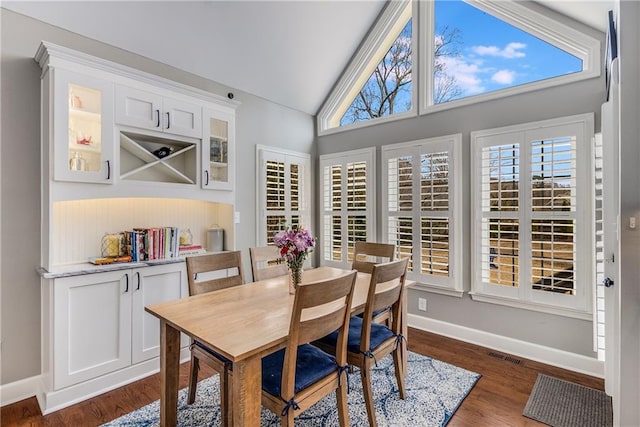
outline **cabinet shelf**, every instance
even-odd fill
[[[72,118],[84,121],[100,122],[101,118],[101,113],[88,110],[71,107],[69,109],[69,113]]]
[[[196,180],[197,160],[197,144],[193,142],[186,142],[122,131],[120,135],[120,157],[121,162],[120,179],[132,179],[145,181],[195,184]],[[168,150],[169,154],[163,157],[158,157],[154,152],[158,150]]]

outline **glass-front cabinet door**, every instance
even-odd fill
[[[202,181],[202,188],[206,189],[233,190],[233,184],[235,177],[235,171],[234,167],[235,163],[234,122],[234,115],[231,113],[223,112],[204,108],[203,123]]]
[[[57,68],[54,72],[54,93],[53,136],[54,180],[66,181],[112,183],[114,174],[113,167],[114,144],[113,137],[113,84],[107,81]]]

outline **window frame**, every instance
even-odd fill
[[[379,63],[384,57],[394,40],[391,35],[400,32],[406,24],[403,17],[408,16],[413,19],[412,32],[412,46],[415,46],[417,38],[417,4],[411,0],[389,1],[367,36],[332,91],[319,112],[317,118],[318,135],[326,135],[345,130],[352,130],[370,125],[372,121],[376,124],[416,116],[418,109],[417,92],[415,88],[417,81],[412,77],[412,105],[408,111],[367,121],[359,122],[343,126],[339,125],[340,119],[350,106],[362,87],[367,81]],[[412,76],[416,74],[416,60],[412,61]]]
[[[307,153],[302,153],[264,145],[256,145],[256,157],[258,164],[256,179],[256,246],[267,246],[267,226],[266,219],[270,212],[267,208],[266,177],[266,161],[279,161],[285,163],[285,172],[291,164],[302,165],[303,171],[298,177],[302,181],[300,185],[300,210],[291,210],[291,197],[285,197],[285,209],[277,212],[286,217],[288,226],[295,211],[301,218],[301,224],[309,228],[313,222],[313,217],[311,207],[311,174],[311,155]],[[285,188],[290,190],[290,174],[285,174]]]
[[[564,21],[559,13],[544,14],[537,5],[527,5],[519,1],[463,0],[468,3],[583,60],[583,71],[515,86],[438,104],[432,106],[433,74],[434,0],[401,0],[388,2],[382,12],[317,114],[317,127],[319,136],[327,135],[393,121],[419,116],[487,101],[598,77],[601,75],[601,39],[581,31]],[[407,10],[411,10],[412,26],[412,105],[409,111],[342,126],[338,125],[341,117],[336,117],[341,109],[346,111],[361,88],[386,52],[383,48],[393,30],[399,26],[398,21]]]
[[[471,297],[475,300],[588,320],[592,320],[593,266],[594,259],[593,214],[591,208],[594,196],[592,175],[593,163],[594,113],[572,116],[499,128],[471,132]],[[575,281],[578,285],[575,296],[556,294],[532,289],[530,277],[531,254],[529,250],[531,241],[530,228],[531,222],[539,217],[539,213],[532,213],[530,176],[532,171],[530,155],[531,141],[566,136],[558,132],[569,127],[576,135],[576,192],[576,211],[570,215],[559,212],[553,212],[554,219],[575,219]],[[518,253],[519,287],[507,287],[483,282],[481,274],[483,258],[481,254],[483,213],[482,208],[482,147],[503,146],[507,140],[509,145],[519,144],[519,202],[517,211],[503,211],[501,218],[508,219],[513,218],[519,221]]]
[[[376,217],[375,213],[376,205],[376,150],[374,146],[366,149],[361,149],[329,154],[319,156],[320,198],[319,234],[318,234],[320,257],[320,265],[351,269],[351,263],[348,258],[349,241],[345,238],[341,243],[341,261],[334,261],[325,256],[325,244],[324,240],[326,233],[324,219],[326,215],[340,216],[342,220],[342,236],[348,236],[346,219],[349,215],[365,213],[367,227],[365,240],[376,241]],[[366,162],[366,183],[367,205],[365,211],[347,211],[346,197],[347,193],[346,188],[347,183],[345,179],[347,163]],[[326,210],[324,201],[326,196],[325,179],[325,167],[340,165],[342,174],[341,185],[342,202],[339,210]]]
[[[462,147],[462,133],[381,146],[382,182],[382,206],[383,242],[389,242],[389,221],[392,216],[412,216],[414,236],[421,234],[415,230],[420,228],[421,220],[423,213],[432,211],[422,210],[419,194],[416,203],[416,195],[421,190],[413,185],[412,198],[414,202],[412,210],[398,212],[398,215],[392,215],[389,210],[389,186],[388,161],[393,158],[409,156],[418,156],[446,151],[449,153],[448,191],[449,195],[448,205],[449,237],[449,277],[441,277],[409,271],[406,277],[416,281],[414,288],[457,297],[462,297],[464,293],[463,266],[464,262],[463,247],[463,210]],[[414,239],[412,252],[413,266],[420,261],[415,259],[420,255],[422,238]],[[419,167],[412,170],[412,178],[414,185],[419,179],[420,171]]]
[[[488,14],[538,38],[582,60],[583,71],[527,83],[433,105],[433,40],[435,36],[435,0],[420,1],[419,18],[425,30],[420,32],[419,37],[421,49],[417,56],[420,70],[418,78],[420,91],[419,115],[470,105],[486,101],[562,85],[601,76],[601,44],[599,40],[579,31],[519,2],[514,1],[462,0],[471,6],[480,9]],[[424,49],[427,55],[420,55]]]

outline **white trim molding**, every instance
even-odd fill
[[[576,372],[604,379],[604,363],[598,359],[545,346],[458,325],[412,314],[408,314],[408,326],[429,332],[499,351]]]
[[[0,385],[0,406],[4,406],[35,396],[40,387],[41,379],[41,374],[6,384]]]

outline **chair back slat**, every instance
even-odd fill
[[[356,271],[351,271],[334,278],[303,284],[298,287],[296,291],[283,367],[282,386],[283,395],[292,395],[295,379],[295,371],[297,351],[298,346],[318,339],[337,329],[339,330],[336,359],[339,366],[346,366],[346,346],[348,325],[350,316],[350,310],[357,273]]]
[[[402,258],[398,260],[375,265],[372,271],[367,300],[365,307],[361,337],[361,349],[363,352],[369,350],[370,342],[371,324],[373,320],[373,311],[386,307],[391,307],[392,313],[392,321],[391,328],[395,334],[401,333],[399,320],[400,306],[404,293],[405,281],[408,262],[408,258]]]
[[[189,290],[189,295],[196,295],[243,284],[244,280],[241,256],[241,251],[232,251],[201,255],[186,258],[186,262]]]
[[[275,246],[265,246],[263,247],[253,247],[249,249],[250,253],[251,264],[253,279],[255,281],[264,280],[288,274],[288,266],[282,261],[279,249]]]
[[[371,273],[374,265],[394,260],[395,246],[396,245],[381,243],[359,241],[355,243],[354,250],[354,255],[352,264],[352,268],[361,272],[367,273]]]

